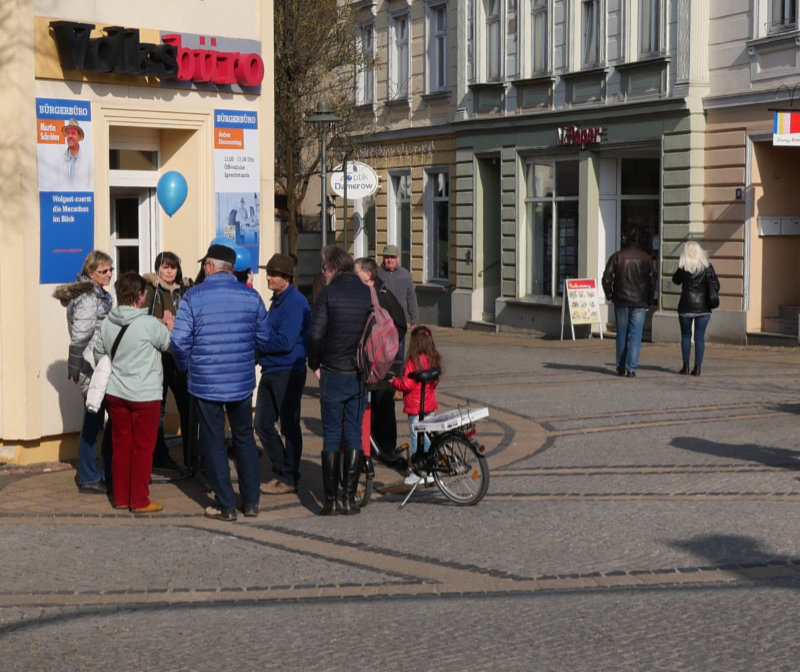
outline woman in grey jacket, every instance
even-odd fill
[[[93,345],[99,334],[101,324],[111,309],[113,302],[111,295],[105,289],[110,283],[113,270],[111,257],[102,251],[94,250],[85,257],[81,272],[76,282],[58,286],[53,294],[67,309],[67,318],[70,337],[68,364],[68,378],[80,386],[81,392],[85,396],[94,366],[92,354]],[[106,493],[106,480],[111,478],[111,437],[108,428],[104,435],[102,452],[103,468],[98,470],[97,459],[97,438],[104,425],[105,409],[101,408],[96,414],[85,409],[79,440],[79,452],[77,482],[81,493]]]
[[[149,499],[149,482],[161,408],[163,375],[161,355],[170,345],[169,333],[175,318],[167,311],[161,321],[148,315],[145,307],[145,279],[135,272],[126,272],[115,283],[118,304],[101,326],[100,336],[95,343],[94,352],[97,359],[108,353],[112,360],[112,369],[106,392],[106,400],[111,418],[114,447],[112,462],[114,508],[129,509],[136,513],[149,513],[162,510],[161,505]],[[112,355],[115,341],[118,349]]]

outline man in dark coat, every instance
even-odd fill
[[[656,280],[654,262],[650,254],[642,246],[641,233],[636,227],[632,227],[621,250],[613,254],[608,260],[602,279],[602,284],[607,300],[613,301],[615,307],[616,333],[616,368],[619,376],[635,377],[639,359],[643,327],[647,309],[655,300],[655,292]]]
[[[308,335],[308,364],[320,381],[320,400],[323,435],[322,467],[325,502],[319,514],[326,515],[334,514],[340,462],[343,458],[342,512],[347,515],[360,513],[354,501],[363,458],[361,442],[361,428],[367,390],[355,366],[355,357],[361,335],[372,306],[370,290],[355,273],[353,258],[341,248],[331,245],[322,250],[322,266],[326,284],[322,289],[313,307]],[[340,445],[343,440],[345,445],[344,456],[340,458]]]

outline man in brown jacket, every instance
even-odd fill
[[[616,327],[616,369],[619,376],[635,377],[639,359],[643,327],[647,308],[655,299],[655,267],[652,257],[642,246],[641,233],[636,227],[632,227],[621,250],[613,254],[608,260],[602,279],[602,283],[606,298],[614,303]]]

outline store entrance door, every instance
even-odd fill
[[[501,292],[501,251],[500,247],[501,213],[501,184],[499,158],[477,159],[476,200],[475,265],[476,275],[475,279],[476,301],[481,310],[480,314],[473,310],[476,319],[488,322],[495,322],[495,303]]]

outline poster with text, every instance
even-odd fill
[[[566,284],[566,291],[570,318],[573,325],[601,323],[601,317],[597,284],[596,279],[567,279]]]
[[[219,110],[215,111],[214,142],[215,193],[216,211],[216,236],[224,235],[233,240],[236,244],[249,250],[253,272],[257,272],[259,253],[260,223],[260,205],[259,198],[260,180],[258,130],[257,113],[252,111]]]
[[[87,101],[60,99],[36,98],[36,108],[38,175],[41,244],[40,257],[40,283],[71,282],[80,270],[85,256],[93,249],[94,215],[94,185],[91,118],[91,103]]]

